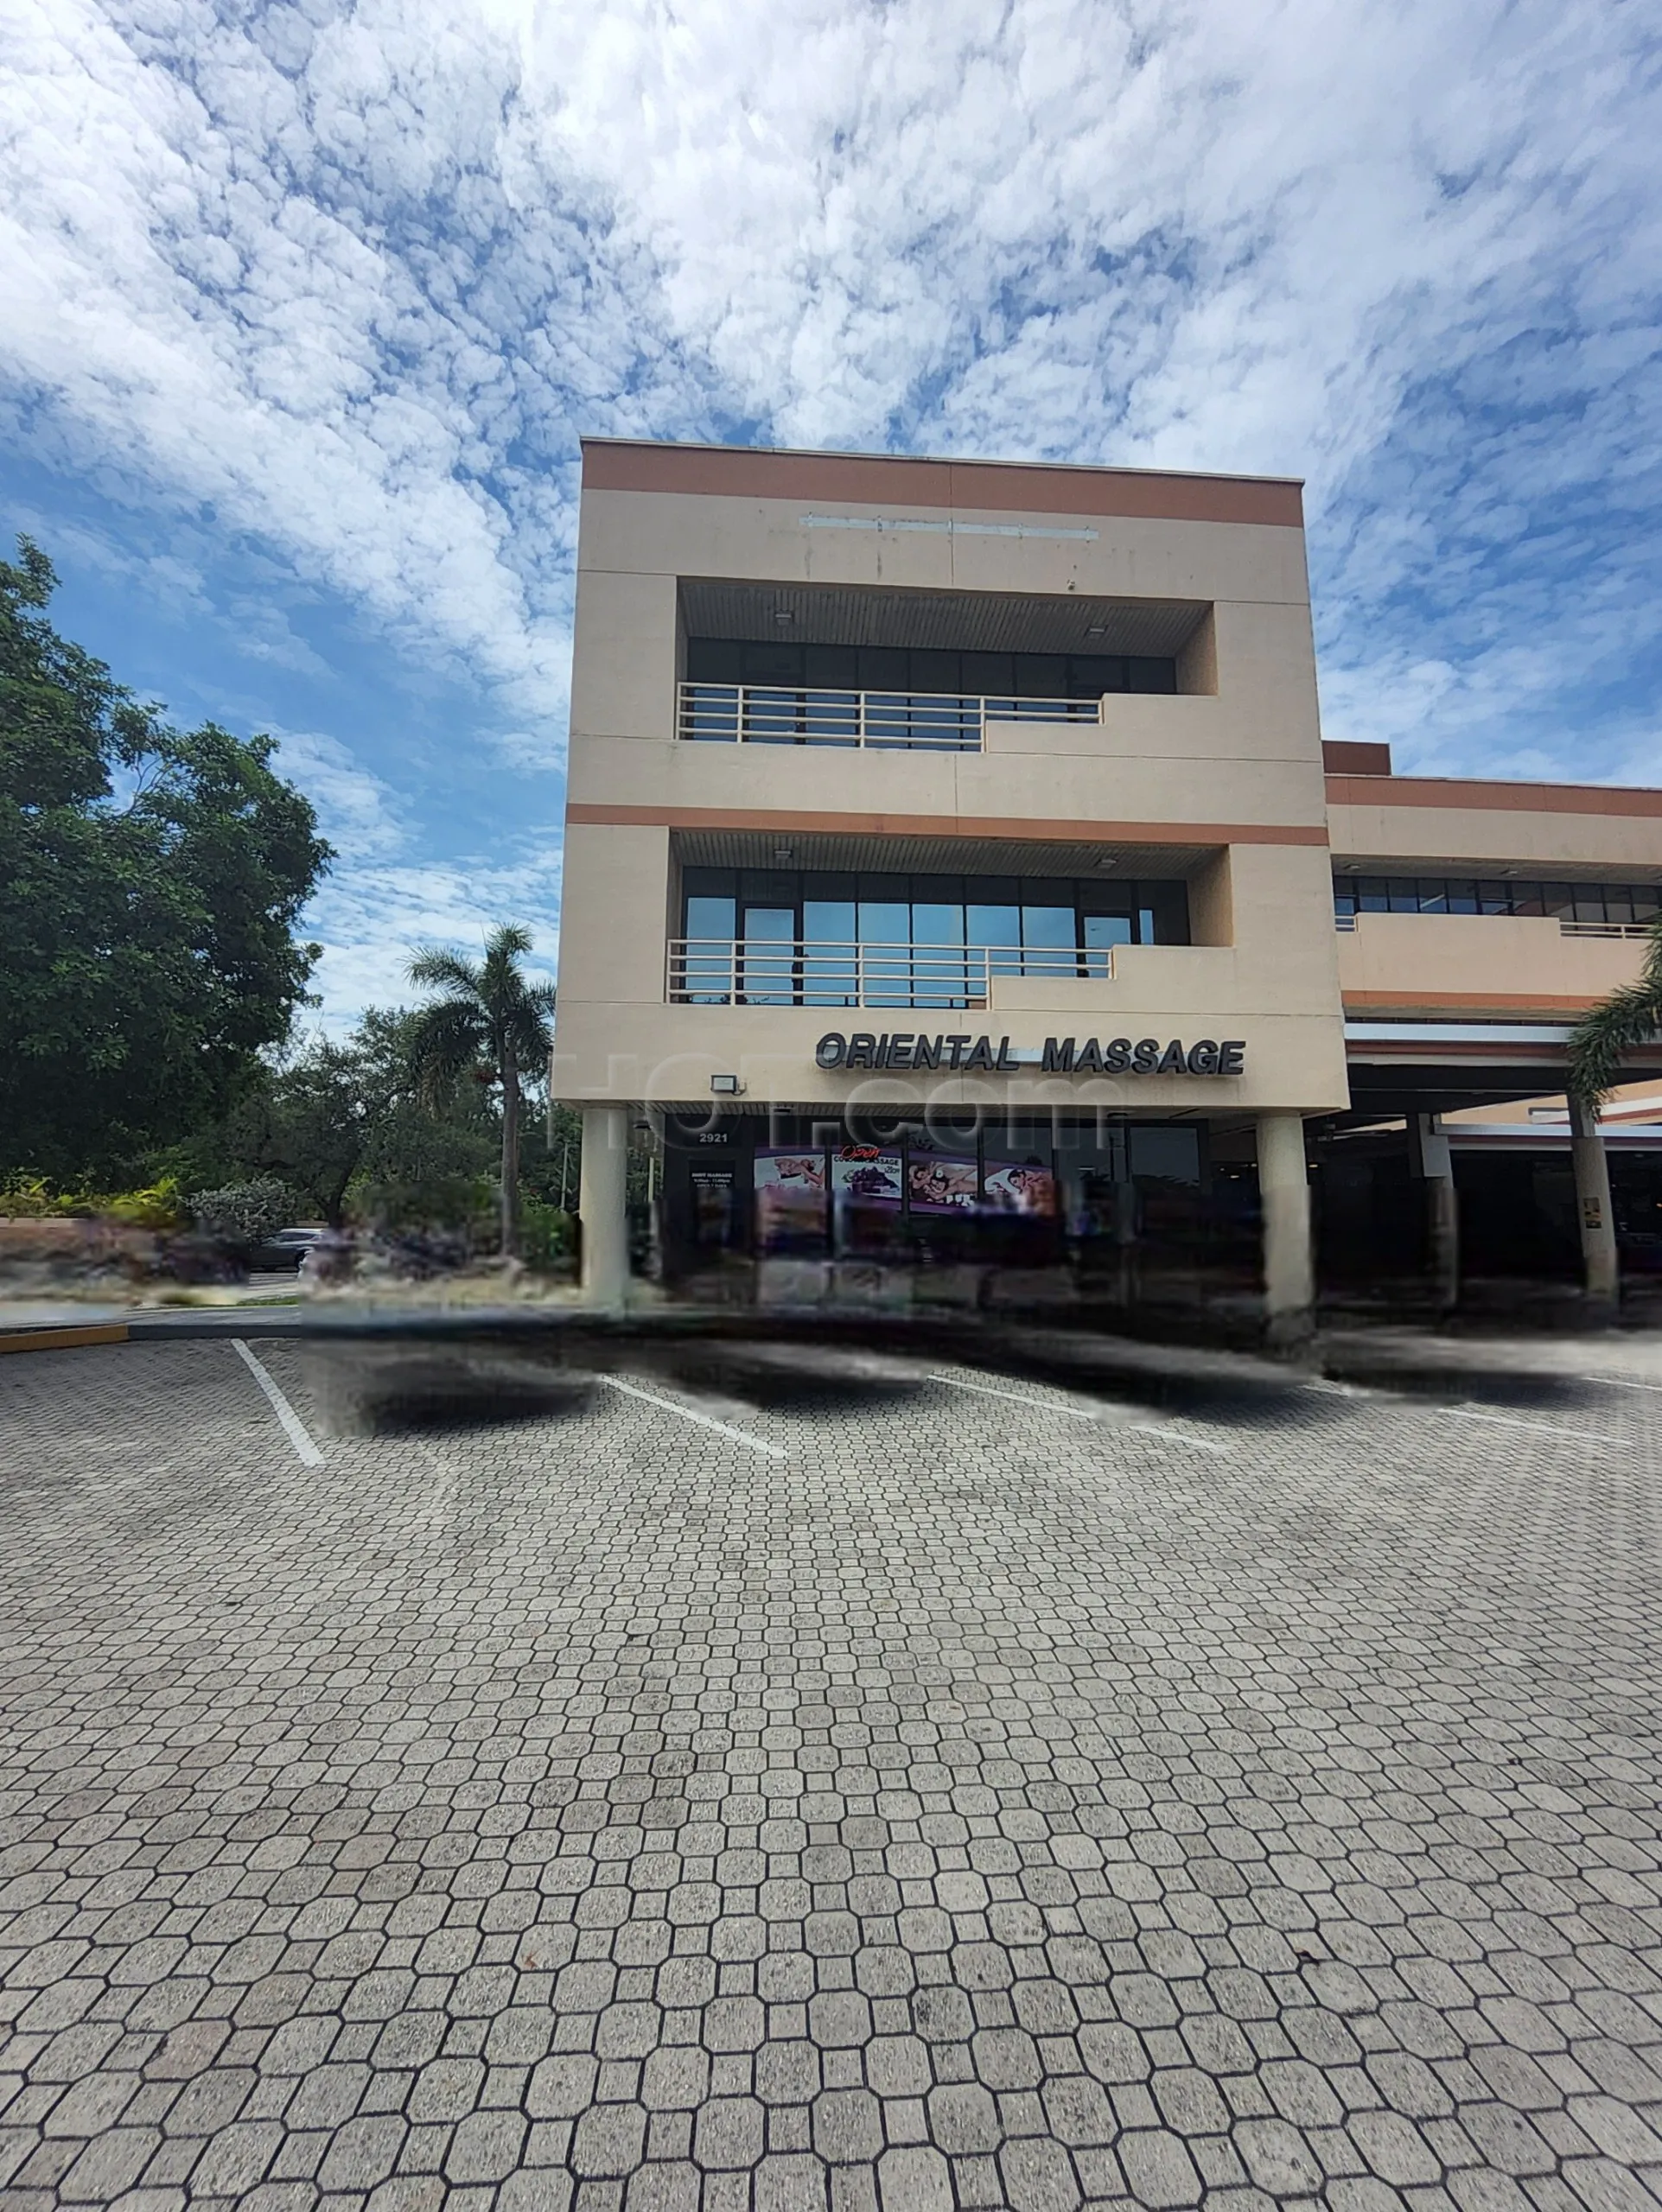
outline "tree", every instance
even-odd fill
[[[552,985],[529,983],[518,962],[534,947],[531,933],[518,925],[501,925],[487,938],[484,961],[474,966],[445,948],[426,948],[411,962],[410,981],[445,995],[418,1011],[411,1033],[411,1060],[428,1083],[454,1081],[470,1068],[501,1090],[500,1242],[505,1257],[519,1250],[519,1150],[523,1071],[537,1068],[547,1054],[554,998]]]
[[[1576,1100],[1592,1114],[1620,1080],[1623,1058],[1630,1050],[1662,1036],[1662,915],[1650,923],[1640,976],[1634,982],[1620,987],[1583,1016],[1573,1030],[1569,1045],[1569,1088]]]
[[[241,740],[213,723],[181,733],[114,679],[108,667],[58,634],[45,614],[57,580],[44,553],[21,537],[16,564],[0,561],[0,1166],[37,1169],[62,1179],[124,1173],[145,1147],[171,1143],[223,1112],[265,1049],[284,1039],[321,947],[295,941],[298,914],[331,857],[307,798],[273,771],[271,739]]]

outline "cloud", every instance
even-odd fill
[[[506,919],[523,922],[535,933],[535,951],[525,963],[528,973],[553,981],[557,950],[560,868],[557,828],[523,837],[507,856],[484,856],[440,866],[411,860],[360,860],[328,880],[312,903],[305,925],[326,946],[311,988],[323,999],[322,1026],[336,1033],[350,1027],[367,1005],[411,1004],[417,997],[405,973],[411,956],[422,944],[442,944],[477,957],[489,929]]]
[[[552,764],[564,735],[579,431],[723,437],[1305,474],[1330,734],[1392,736],[1409,761],[1500,771],[1525,754],[1601,775],[1646,761],[1661,670],[1648,631],[1662,565],[1649,519],[1662,493],[1654,289],[1662,221],[1652,173],[1662,102],[1644,12],[1585,0],[1413,0],[1374,11],[1308,0],[1258,10],[1197,0],[690,0],[670,14],[655,0],[326,0],[233,13],[194,0],[15,0],[10,89],[0,88],[0,410],[16,437],[126,500],[262,555],[360,610],[411,664],[486,690],[505,761]]]

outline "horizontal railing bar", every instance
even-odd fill
[[[666,950],[666,995],[673,1002],[941,1007],[984,1005],[993,977],[1045,976],[1104,980],[1112,976],[1112,947],[933,945],[888,941],[838,940],[732,939],[723,938],[672,938]]]
[[[1493,921],[1503,919],[1551,920],[1557,918],[1561,936],[1643,941],[1652,936],[1652,924],[1584,921],[1539,916],[1461,914],[1451,916],[1445,912],[1422,909],[1399,913],[1335,913],[1334,928],[1342,932],[1354,932],[1366,918],[1455,918]]]
[[[833,688],[738,685],[685,682],[678,686],[677,736],[689,741],[780,742],[899,749],[983,750],[989,720],[1100,723],[1103,702],[1098,700],[1030,698],[1011,695],[938,694],[903,690],[859,691]]]

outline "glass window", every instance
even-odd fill
[[[802,961],[802,1003],[818,1006],[844,1006],[857,1003],[856,964],[853,947],[856,933],[856,906],[852,899],[805,899],[802,910],[805,947]]]
[[[863,690],[903,693],[909,686],[909,656],[904,648],[862,646],[858,651],[859,681]]]
[[[744,681],[750,685],[799,687],[804,680],[804,649],[798,644],[751,641],[743,646]]]
[[[1629,887],[1629,894],[1633,908],[1633,918],[1636,923],[1645,923],[1652,920],[1659,912],[1659,893],[1657,886],[1635,885]]]
[[[1176,673],[1175,659],[1132,657],[1126,661],[1127,689],[1132,692],[1169,695],[1176,692]]]
[[[962,692],[960,656],[957,652],[914,648],[909,654],[908,687],[914,691],[937,695],[954,695]]]
[[[1562,919],[1575,918],[1575,887],[1562,883],[1544,883],[1542,887],[1543,908],[1546,915]]]
[[[1099,978],[1111,973],[1110,950],[1116,945],[1130,944],[1134,939],[1130,916],[1124,914],[1086,914],[1082,920],[1083,940],[1086,949],[1085,972]]]
[[[1586,923],[1602,923],[1607,919],[1602,887],[1582,884],[1575,887],[1574,919]]]
[[[1334,914],[1343,917],[1353,916],[1357,909],[1357,891],[1353,883],[1346,883],[1335,880],[1334,886]]]
[[[690,938],[730,942],[735,936],[735,901],[730,897],[693,895],[685,899],[685,935]]]
[[[808,645],[804,650],[806,682],[812,686],[850,690],[858,689],[859,672],[857,648],[844,645]]]
[[[1541,918],[1547,911],[1544,898],[1544,887],[1538,881],[1519,881],[1512,884],[1512,912],[1514,916],[1528,918]]]
[[[1417,912],[1421,911],[1418,884],[1414,879],[1390,879],[1387,885],[1389,911],[1394,913]]]
[[[734,990],[732,942],[735,933],[735,903],[733,898],[693,893],[685,901],[685,965],[678,979],[672,971],[672,990],[678,986],[694,1003],[728,1003]]]
[[[794,995],[794,940],[796,930],[796,908],[750,906],[744,910],[741,980],[743,999],[749,1004],[792,1004]]]
[[[1358,889],[1359,910],[1363,912],[1383,912],[1390,910],[1388,880],[1363,878],[1360,880]]]
[[[1006,697],[1015,694],[1014,655],[1008,652],[965,652],[961,658],[961,683],[965,694]]]
[[[1067,696],[1079,698],[1099,697],[1106,693],[1120,693],[1126,690],[1124,661],[1118,657],[1100,656],[1070,656],[1067,664]]]
[[[1055,698],[1064,695],[1067,683],[1067,658],[1060,654],[1019,653],[1015,656],[1016,686],[1018,696],[1031,698]]]
[[[1449,886],[1440,879],[1420,879],[1417,884],[1417,911],[1423,913],[1442,913],[1449,912],[1448,899]]]
[[[990,969],[994,975],[1019,975],[1021,971],[1021,908],[1014,903],[971,903],[966,909],[966,941],[970,945],[994,949]]]
[[[1152,929],[1144,934],[1143,942],[1188,945],[1190,941],[1188,886],[1181,881],[1144,883],[1139,887],[1140,896],[1152,915]]]
[[[686,678],[692,682],[732,684],[743,681],[742,662],[743,648],[737,641],[688,638],[686,648]]]
[[[1512,911],[1511,888],[1506,883],[1499,881],[1484,881],[1476,886],[1479,912],[1487,916],[1506,916]]]
[[[1470,880],[1455,880],[1447,884],[1447,911],[1452,914],[1473,915],[1479,912],[1476,885]]]
[[[1070,886],[1067,905],[1052,902],[1023,904],[1022,930],[1025,953],[1024,969],[1029,975],[1055,976],[1077,973],[1077,921]],[[1029,884],[1026,888],[1029,897],[1040,887]]]
[[[1631,896],[1627,886],[1605,886],[1604,890],[1604,918],[1610,924],[1630,925],[1634,918]]]

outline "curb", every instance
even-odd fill
[[[91,1325],[57,1325],[37,1328],[0,1331],[0,1353],[27,1352],[128,1342],[131,1325],[125,1322]]]

